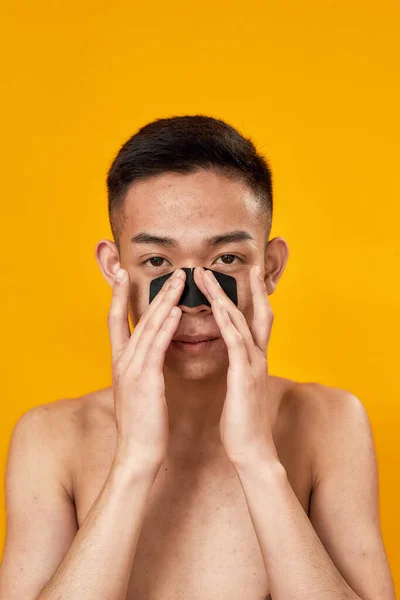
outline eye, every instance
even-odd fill
[[[234,259],[236,259],[240,261],[241,261],[241,259],[235,255],[231,254],[225,254],[218,258],[230,257]],[[225,262],[222,264],[234,264],[231,262],[225,263]]]
[[[153,256],[146,260],[141,263],[142,265],[146,265],[150,261],[155,261],[159,264],[156,264],[152,263],[148,265],[151,266],[155,268],[159,268],[163,266],[164,266],[162,261],[165,261],[166,259],[162,257],[157,256]],[[230,257],[230,259],[236,259],[240,261],[240,262],[244,262],[238,256],[231,254],[225,254],[217,258],[216,260],[218,260],[226,257]],[[223,264],[227,265],[234,264],[232,260],[229,261],[231,262],[223,262]]]
[[[158,260],[159,261],[164,261],[165,259],[161,257],[155,256],[148,259],[142,263],[140,264],[144,265],[148,263],[150,261]],[[154,267],[158,267],[163,266],[160,264],[155,264],[157,265],[152,264],[150,265]]]

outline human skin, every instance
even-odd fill
[[[151,280],[180,267],[207,266],[235,277],[237,283],[238,307],[249,323],[253,315],[253,305],[249,278],[251,266],[261,265],[268,294],[273,293],[287,263],[289,251],[286,241],[280,236],[266,242],[267,217],[261,212],[253,195],[244,183],[224,177],[211,171],[202,170],[188,175],[168,173],[134,184],[126,194],[124,227],[120,237],[120,253],[112,240],[101,240],[96,247],[96,256],[104,277],[111,286],[119,266],[129,273],[130,287],[129,314],[134,327],[148,304],[149,285]],[[219,445],[218,431],[220,415],[224,404],[228,355],[223,339],[206,354],[188,357],[169,348],[166,354],[164,372],[169,415],[170,447],[180,454],[188,445],[195,445],[211,438]],[[206,333],[221,337],[210,306],[202,305],[190,307],[181,305],[182,315],[176,334]],[[203,238],[244,229],[253,237],[251,241],[225,243],[219,247],[204,247]],[[129,240],[140,232],[148,232],[156,235],[176,238],[178,244],[176,248],[151,244],[132,244]]]
[[[285,468],[276,470],[264,462],[234,464],[255,530],[251,531],[239,488],[221,442],[219,424],[226,396],[226,378],[230,360],[222,340],[206,355],[189,356],[167,349],[164,372],[168,413],[168,455],[155,479],[138,468],[137,458],[128,451],[116,454],[113,389],[108,389],[31,411],[19,424],[12,445],[8,481],[9,533],[0,588],[17,571],[21,581],[11,600],[24,599],[54,572],[54,577],[40,598],[95,598],[120,599],[129,581],[128,600],[147,597],[202,597],[204,588],[212,598],[217,588],[223,598],[243,598],[241,584],[255,600],[273,589],[273,600],[298,598],[297,581],[307,597],[321,599],[326,587],[335,598],[394,598],[378,524],[376,466],[367,419],[360,403],[348,392],[314,384],[298,384],[268,375],[265,404],[278,454]],[[120,266],[130,274],[129,307],[132,323],[136,326],[148,306],[148,285],[151,279],[182,266],[207,266],[233,275],[238,283],[239,309],[249,325],[254,315],[249,273],[253,264],[261,265],[268,295],[272,294],[288,259],[287,243],[277,237],[264,248],[265,228],[251,193],[244,185],[206,171],[190,175],[166,174],[131,187],[126,197],[127,216],[121,238],[121,254],[111,240],[101,240],[95,249],[99,265],[110,287]],[[221,330],[209,306],[183,307],[177,333],[219,334]],[[203,247],[202,239],[239,229],[252,233],[254,243],[228,242],[217,248]],[[176,238],[177,248],[147,244],[133,250],[130,238],[142,231]],[[142,265],[150,256],[164,258],[163,266]],[[148,516],[138,554],[136,545],[145,512]],[[30,475],[40,459],[41,485]],[[254,531],[263,555],[265,571],[254,543]],[[339,569],[354,590],[342,585]],[[241,257],[243,261],[221,261],[229,255]],[[306,513],[326,548],[319,544]],[[35,548],[35,553],[21,552],[20,547]],[[313,578],[313,567],[326,578]],[[335,565],[326,558],[328,548]]]

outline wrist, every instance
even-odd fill
[[[132,452],[123,451],[118,447],[113,460],[112,469],[114,476],[125,481],[136,480],[147,480],[153,482],[161,466],[162,462],[142,459]]]
[[[254,468],[254,465],[271,465],[271,469],[275,464],[281,464],[275,445],[272,446],[258,443],[250,445],[241,451],[240,452],[236,451],[234,455],[227,452],[228,457],[236,469],[245,470]]]
[[[286,469],[277,457],[260,457],[253,459],[243,460],[233,463],[239,477],[243,479],[258,479],[262,478],[266,480],[273,480],[287,477]]]

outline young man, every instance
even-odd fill
[[[77,398],[60,400],[31,409],[20,418],[14,430],[8,456],[6,482],[7,535],[0,577],[0,600],[265,600],[394,600],[393,584],[380,530],[376,455],[369,420],[361,401],[348,391],[315,383],[300,383],[268,373],[268,345],[273,319],[268,296],[273,293],[288,260],[288,248],[284,238],[269,239],[272,215],[271,170],[250,141],[221,120],[198,115],[159,119],[142,128],[122,146],[108,173],[109,212],[114,241],[102,240],[95,247],[98,264],[113,293],[108,322],[112,351],[112,386]],[[128,314],[135,327],[130,332]]]

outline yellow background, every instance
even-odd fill
[[[350,390],[363,401],[372,422],[379,463],[382,531],[394,579],[400,582],[399,439],[399,283],[400,279],[399,206],[399,118],[400,10],[398,2],[305,0],[296,2],[280,1],[127,2],[91,1],[53,2],[40,0],[6,5],[0,39],[2,62],[1,226],[2,374],[0,473],[2,480],[10,434],[18,417],[32,406],[62,398],[73,397],[110,384],[110,356],[106,318],[111,295],[93,256],[97,240],[110,236],[105,191],[106,170],[122,142],[144,124],[158,117],[202,113],[225,119],[254,141],[271,162],[274,176],[275,208],[272,236],[284,236],[291,252],[287,269],[271,301],[275,318],[269,353],[270,373],[304,381],[316,381]],[[1,539],[5,532],[4,490],[0,498],[2,508]]]

